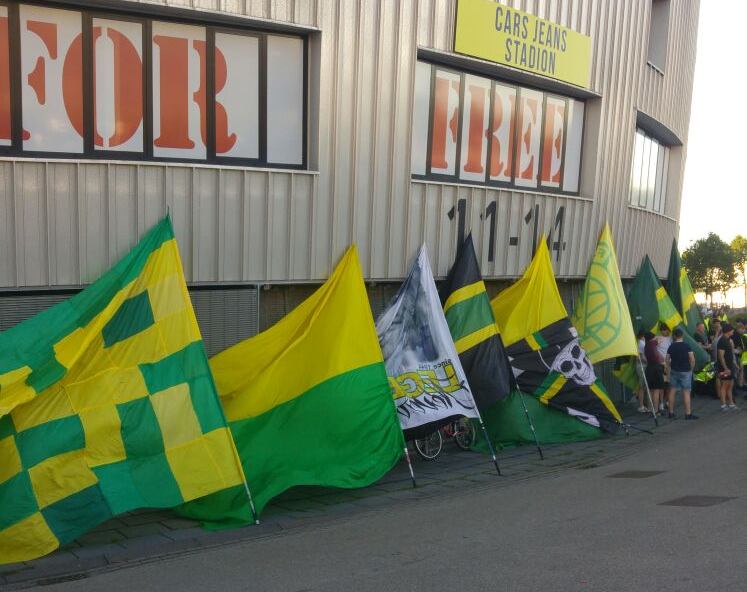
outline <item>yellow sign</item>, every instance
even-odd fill
[[[456,24],[455,47],[456,52],[510,66],[584,87],[589,86],[591,51],[591,38],[558,24],[489,0],[458,0]]]

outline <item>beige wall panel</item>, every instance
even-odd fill
[[[562,249],[554,265],[560,277],[583,277],[605,219],[612,225],[624,276],[633,275],[646,252],[661,274],[666,271],[670,242],[677,232],[685,148],[672,161],[665,216],[628,207],[636,113],[641,110],[674,132],[686,145],[697,35],[698,1],[671,0],[668,55],[664,76],[646,65],[650,2],[642,0],[509,0],[504,3],[555,21],[592,36],[591,91],[601,97],[587,101],[587,138],[584,144],[581,199],[533,192],[414,181],[409,177],[414,68],[418,48],[450,52],[454,37],[455,0],[168,0],[163,5],[244,16],[251,22],[310,27],[319,79],[311,82],[311,93],[318,98],[318,114],[313,111],[309,147],[314,169],[304,173],[202,165],[6,159],[0,162],[0,288],[75,285],[92,281],[127,251],[153,222],[170,210],[190,283],[305,282],[324,279],[351,241],[357,243],[365,276],[379,281],[403,278],[420,243],[428,244],[436,275],[446,275],[456,250],[458,220],[446,214],[465,198],[465,229],[472,232],[486,278],[517,278],[531,258],[535,206],[539,206],[538,236],[553,229],[560,208],[564,208]],[[485,211],[494,202],[495,206],[494,258],[489,262],[490,218]]]
[[[15,176],[14,174],[15,162],[0,162],[0,286],[13,286],[18,285],[16,274],[16,256],[18,228],[15,223],[15,209],[14,198],[15,194],[14,183]]]
[[[49,261],[50,283],[56,285],[75,285],[79,282],[78,255],[78,229],[77,212],[78,200],[76,168],[76,163],[59,163],[47,169],[48,191],[48,205]]]

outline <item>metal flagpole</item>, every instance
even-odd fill
[[[645,387],[652,414],[653,419],[656,427],[658,427],[658,421],[656,415],[657,411],[654,407],[647,380],[639,354],[636,356],[639,368],[641,372],[642,381]],[[637,321],[642,321],[642,316],[638,315],[640,316],[636,316]]]
[[[225,413],[212,373],[208,373],[215,393],[218,400],[218,404],[225,428],[228,432],[230,439],[230,443],[233,453],[234,459],[240,472],[245,491],[246,492],[255,525],[259,525],[260,523],[253,500],[240,457],[233,438]]]
[[[259,525],[260,523],[256,510],[250,490],[245,475],[243,478],[243,483],[247,496],[250,506],[252,514],[254,519],[255,525]]]
[[[237,449],[233,440],[233,436],[231,434],[231,447],[233,451],[234,457],[241,475],[244,487],[249,503],[255,525],[259,525],[260,523],[253,500],[243,468]],[[226,428],[230,433],[230,429],[226,423]],[[222,404],[221,409],[222,411]],[[224,420],[225,422],[225,415]]]
[[[466,390],[469,394],[475,406],[474,408],[477,414],[477,418],[488,445],[492,460],[499,476],[502,475],[500,470],[495,451],[483,421],[479,410],[470,389],[465,386],[464,381],[462,381],[459,386]],[[449,398],[449,396],[440,386],[431,381],[430,384],[441,394]]]
[[[521,400],[523,408],[535,442],[539,455],[541,460],[544,460],[543,452],[542,451],[531,416],[529,412],[523,397],[524,397],[523,393],[517,384],[516,390],[518,391],[520,400]]]
[[[494,448],[484,424],[480,413],[476,406],[475,408],[477,412],[478,416],[478,420],[488,445],[492,460],[499,476],[502,476],[499,466]]]
[[[502,476],[500,469],[497,459],[496,453],[480,413],[471,391],[469,389],[465,389],[469,392],[475,406],[475,410],[477,414],[477,418],[486,440],[493,463],[499,476]],[[465,388],[464,384],[461,384],[462,388]]]
[[[417,487],[416,481],[411,460],[406,442],[405,441],[404,451],[410,474],[413,486],[413,489]]]
[[[641,373],[642,382],[645,387],[645,391],[647,396],[655,426],[658,427],[658,421],[656,415],[657,410],[654,407],[647,380],[640,357],[641,356],[637,356],[638,367]]]

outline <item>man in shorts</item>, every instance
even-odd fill
[[[681,390],[682,394],[686,420],[694,420],[699,418],[692,413],[691,404],[691,396],[692,374],[695,364],[695,356],[690,346],[683,341],[684,335],[682,329],[678,328],[673,331],[673,341],[668,350],[666,357],[666,365],[669,370],[669,379],[670,385],[667,391],[668,407],[668,419],[676,419],[674,411],[676,392]]]
[[[728,323],[723,325],[721,337],[718,341],[717,346],[717,375],[719,378],[719,395],[721,403],[721,410],[723,411],[739,409],[734,403],[733,394],[734,379],[736,375],[736,366],[734,358],[734,348],[732,340],[734,329],[732,325]]]

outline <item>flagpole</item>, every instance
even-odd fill
[[[230,443],[235,461],[240,474],[255,525],[260,525],[259,519],[250,489],[243,468],[240,456],[236,447],[226,415],[212,373],[208,374],[218,401],[218,405],[225,428],[228,432],[230,439]],[[203,351],[207,359],[207,354],[203,343]]]
[[[640,356],[640,354],[636,356],[638,367],[640,369],[643,383],[644,384],[653,419],[656,427],[658,428],[658,421],[656,415],[657,411],[654,407],[648,383]],[[637,321],[642,321],[642,316],[638,315],[640,316],[636,316]]]
[[[489,450],[492,458],[493,463],[499,476],[502,476],[494,448],[487,431],[484,423],[480,414],[479,410],[475,406],[478,416],[478,420],[488,445]]]
[[[469,388],[465,386],[465,381],[462,381],[459,386],[468,392],[475,406],[474,408],[477,415],[477,418],[485,438],[486,439],[493,463],[499,476],[502,476],[500,469],[494,447],[490,439],[484,423],[481,416],[479,409]],[[432,381],[429,383],[441,394],[447,397],[449,396],[441,387],[441,386]]]
[[[521,402],[529,425],[541,460],[544,460],[543,452],[542,451],[531,416],[529,412],[523,397],[524,397],[523,393],[517,383],[516,390],[518,391]]]
[[[241,472],[243,485],[247,496],[254,521],[255,525],[259,525],[260,523],[253,500],[248,484],[246,477],[243,470],[238,452],[232,439],[231,443],[234,452],[234,456],[239,468]],[[227,428],[229,432],[230,434],[230,428]]]
[[[648,402],[651,410],[654,423],[657,428],[658,426],[658,421],[656,415],[656,410],[654,406],[650,392],[648,383],[645,374],[640,356],[637,356],[637,360],[638,366],[641,372],[642,381],[648,398]]]
[[[502,476],[493,444],[492,443],[482,418],[478,407],[470,390],[462,383],[461,385],[470,395],[475,406],[475,410],[477,414],[477,418],[486,440],[493,463],[499,476]]]
[[[404,452],[408,466],[412,482],[413,488],[417,487],[416,481],[410,455],[408,449],[406,441],[404,447]]]

